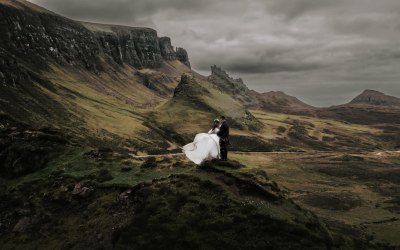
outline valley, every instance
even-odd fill
[[[83,22],[69,19],[23,0],[0,0],[0,249],[320,249],[398,249],[400,245],[397,235],[400,230],[399,201],[400,175],[400,99],[374,90],[366,90],[346,104],[322,108],[314,107],[279,90],[262,93],[249,89],[242,78],[234,79],[220,66],[210,65],[210,76],[204,76],[192,69],[187,50],[173,47],[170,37],[159,37],[155,29]],[[225,114],[231,128],[229,162],[214,160],[197,167],[182,154],[181,147],[192,141],[196,134],[209,131],[214,119]]]

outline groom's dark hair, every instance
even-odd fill
[[[221,119],[224,120],[226,119],[225,116],[220,116]]]

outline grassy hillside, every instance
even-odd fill
[[[231,126],[238,129],[258,131],[261,127],[261,123],[254,118],[251,113],[229,95],[223,92],[204,79],[195,75],[184,75],[174,93],[173,97],[156,111],[155,117],[156,121],[166,125],[171,126],[178,132],[185,134],[192,134],[198,131],[207,132],[212,125],[214,119],[222,115],[229,117]]]
[[[359,125],[328,119],[321,119],[312,117],[304,116],[281,114],[266,112],[258,110],[252,110],[252,112],[259,121],[263,122],[264,126],[262,131],[260,131],[260,137],[265,139],[283,143],[287,146],[299,149],[301,148],[311,150],[309,149],[343,151],[374,150],[381,148],[391,147],[385,140],[378,140],[379,136],[383,135],[384,131],[378,128],[365,125]]]
[[[0,216],[2,223],[0,230],[0,242],[3,249],[24,249],[29,248],[52,249],[59,248],[82,249],[95,249],[99,248],[112,249],[127,249],[145,248],[158,249],[161,245],[176,249],[189,247],[199,249],[253,249],[268,248],[291,249],[295,248],[320,249],[352,249],[357,243],[351,238],[334,239],[327,228],[311,213],[305,210],[286,198],[276,183],[272,182],[264,171],[254,171],[236,162],[220,163],[212,163],[202,168],[197,168],[183,159],[161,158],[151,158],[145,161],[134,161],[128,155],[110,151],[100,151],[86,148],[66,146],[58,157],[49,161],[44,168],[33,173],[2,180],[0,188],[0,196],[3,201],[0,206]]]
[[[293,249],[391,249],[386,243],[399,244],[392,232],[398,230],[398,155],[383,151],[384,157],[369,152],[394,149],[400,145],[397,124],[356,124],[344,122],[340,114],[328,110],[324,119],[285,113],[308,114],[309,106],[280,92],[258,94],[248,89],[241,79],[231,79],[226,73],[215,67],[216,77],[203,77],[191,69],[185,49],[174,50],[168,37],[159,38],[154,29],[82,23],[65,18],[24,1],[0,0],[0,29],[5,35],[0,37],[0,201],[0,249]],[[225,114],[231,127],[231,151],[236,151],[227,162],[212,161],[200,167],[190,162],[182,155],[174,156],[161,154],[180,151],[179,147],[193,140],[196,133],[208,131],[214,119]],[[289,151],[295,154],[262,155],[256,152]],[[136,155],[160,155],[140,159]]]
[[[342,232],[347,231],[347,235],[359,238],[368,238],[377,243],[388,243],[398,246],[400,243],[397,233],[400,229],[399,204],[398,192],[400,183],[399,153],[388,152],[361,154],[351,154],[331,152],[329,153],[307,154],[286,154],[282,155],[266,154],[238,154],[231,157],[241,162],[254,171],[260,170],[269,173],[270,178],[280,184],[283,190],[298,203],[316,213],[333,231]]]

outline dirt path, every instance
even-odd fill
[[[272,155],[281,154],[325,154],[336,153],[338,152],[322,151],[314,151],[294,152],[254,152],[234,151],[230,151],[230,153],[237,154],[268,154]],[[144,159],[154,157],[158,157],[177,156],[181,156],[185,154],[183,153],[168,153],[170,154],[165,154],[145,155],[138,155],[130,154],[132,158],[137,159]],[[390,154],[400,154],[400,151],[379,151],[375,152],[341,152],[339,153],[348,154],[373,154],[378,156],[389,153]]]
[[[142,159],[154,157],[169,156],[177,156],[184,155],[184,153],[169,153],[171,154],[166,154],[150,155],[143,155],[139,156],[139,155],[130,154],[132,158],[138,159]]]

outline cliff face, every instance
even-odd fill
[[[189,60],[188,54],[186,50],[182,48],[177,48],[176,51],[176,55],[177,59],[183,63],[188,67],[191,68],[191,66]]]
[[[188,54],[186,50],[182,48],[177,47],[179,48],[173,49],[175,48],[171,45],[171,41],[169,37],[160,37],[159,40],[161,52],[161,54],[165,60],[178,60],[190,68],[191,66],[189,60]]]
[[[168,37],[161,37],[160,39],[159,37],[159,42],[161,53],[162,56],[167,60],[175,60],[176,58],[176,53],[172,45],[171,44],[171,39]]]
[[[40,12],[29,9],[16,8],[12,6],[4,5],[0,4],[0,41],[0,47],[8,53],[24,60],[25,62],[41,68],[46,66],[49,58],[59,64],[67,64],[84,67],[90,70],[97,70],[100,66],[100,62],[98,56],[99,52],[99,48],[96,40],[92,33],[78,23],[54,14]]]
[[[52,13],[38,10],[24,2],[15,1],[15,5],[0,3],[0,47],[6,52],[19,58],[23,58],[26,63],[42,68],[46,67],[49,60],[62,65],[70,65],[74,67],[81,67],[95,72],[102,71],[101,57],[105,57],[106,61],[114,65],[121,65],[125,63],[138,68],[156,68],[161,66],[163,60],[179,60],[190,67],[186,51],[182,49],[174,51],[169,38],[158,38],[155,30],[147,28],[137,28],[121,26],[90,24],[77,22]]]
[[[163,58],[160,49],[158,41],[157,33],[155,30],[147,28],[135,28],[120,26],[113,26],[89,24],[82,24],[91,31],[98,42],[101,51],[106,58],[111,62],[121,65],[125,63],[138,68],[155,68],[161,66]]]

